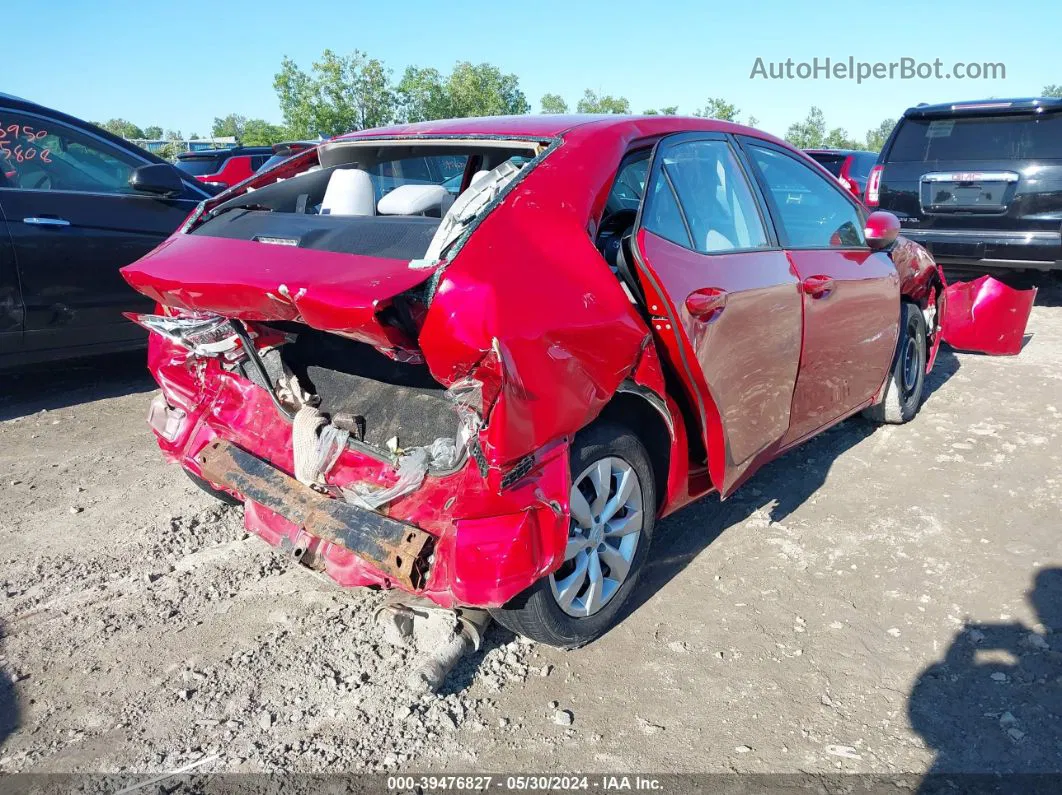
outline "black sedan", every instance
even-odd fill
[[[119,276],[119,269],[142,256],[168,237],[211,191],[159,158],[122,139],[85,122],[31,102],[0,94],[0,367],[129,349],[144,345],[143,330],[122,318],[122,311],[150,308]]]

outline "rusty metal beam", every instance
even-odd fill
[[[343,547],[367,561],[407,589],[418,589],[424,586],[433,536],[415,527],[379,514],[318,493],[261,459],[225,440],[217,440],[203,448],[197,457],[204,477],[213,483],[225,486],[284,517],[314,536]]]

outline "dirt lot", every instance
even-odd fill
[[[282,558],[243,530],[239,511],[218,506],[162,461],[142,417],[154,387],[135,357],[6,376],[0,399],[0,645],[0,771],[164,771],[206,757],[204,770],[437,770],[922,772],[931,769],[1062,770],[1062,637],[1062,584],[1062,444],[1062,281],[1044,280],[1026,348],[1018,358],[991,358],[943,351],[920,416],[908,426],[879,429],[851,420],[767,468],[727,503],[707,499],[660,525],[650,566],[631,611],[619,627],[587,649],[567,653],[521,642],[495,628],[484,651],[462,664],[443,695],[412,699],[402,688],[412,656],[387,646],[371,617],[380,595],[345,591]]]

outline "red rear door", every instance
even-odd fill
[[[804,327],[800,372],[793,398],[791,425],[784,444],[794,443],[847,416],[867,402],[879,389],[892,362],[898,332],[899,312],[899,276],[887,254],[871,252],[864,239],[862,211],[838,185],[783,148],[754,138],[741,139],[767,200],[778,234],[800,279],[804,306]]]
[[[789,428],[790,410],[800,357],[802,312],[799,282],[786,256],[777,243],[732,146],[723,134],[695,133],[664,138],[655,151],[635,236],[638,265],[656,338],[689,389],[690,404],[701,420],[712,484],[725,496],[776,448]]]

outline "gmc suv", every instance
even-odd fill
[[[866,205],[890,211],[900,218],[904,235],[926,246],[941,265],[988,271],[1002,269],[1062,269],[1062,99],[1037,98],[923,105],[907,110],[891,134],[867,183]]]

